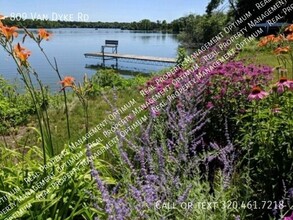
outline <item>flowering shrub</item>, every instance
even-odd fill
[[[262,218],[267,215],[277,214],[281,215],[292,206],[292,198],[288,197],[289,193],[289,189],[293,187],[293,180],[292,175],[287,175],[293,172],[292,164],[293,156],[292,148],[293,144],[292,134],[293,130],[292,124],[293,120],[293,93],[292,82],[282,77],[279,82],[275,83],[270,93],[264,91],[258,88],[254,88],[249,95],[252,103],[248,107],[245,113],[242,117],[238,117],[241,128],[239,133],[241,137],[239,140],[243,151],[245,149],[243,165],[249,174],[250,181],[253,182],[251,199],[258,201],[266,201],[270,200],[277,201],[281,201],[285,203],[286,208],[274,207],[275,213],[262,211],[258,213]]]
[[[226,144],[224,136],[225,138],[225,119],[228,114],[229,116],[228,123],[231,135],[233,139],[238,129],[236,125],[236,121],[232,118],[239,114],[245,113],[245,109],[249,103],[249,99],[247,97],[253,87],[257,85],[267,86],[271,83],[273,69],[267,66],[246,65],[240,61],[229,61],[231,62],[224,63],[216,67],[198,81],[206,83],[206,87],[202,104],[211,109],[209,114],[210,122],[207,128],[209,136],[208,141],[215,141],[219,143]],[[171,87],[173,92],[180,89],[182,87],[189,81],[193,79],[198,80],[197,78],[198,74],[207,70],[208,66],[209,65],[198,68],[186,77],[186,71],[179,69],[171,75],[165,80],[161,82],[160,81],[159,77],[155,77],[148,81],[146,85],[147,88],[151,87],[155,88],[146,96],[147,100],[151,99],[153,95],[161,91],[167,87]],[[189,93],[188,96],[194,96],[194,93]],[[182,78],[184,80],[176,80]]]
[[[222,143],[222,137],[224,137],[224,129],[225,118],[227,118],[231,137],[234,139],[238,137],[236,135],[239,129],[234,118],[236,115],[243,114],[249,102],[248,96],[252,88],[256,85],[268,86],[272,77],[272,68],[266,66],[246,65],[241,62],[230,61],[229,63],[223,64],[212,71],[206,92],[206,100],[209,106],[206,107],[212,107],[210,117],[211,117],[211,121],[208,133],[209,133],[211,139]]]
[[[233,157],[234,147],[231,142],[228,146],[220,146],[215,143],[206,144],[203,139],[205,135],[203,129],[208,121],[207,115],[209,110],[202,105],[204,91],[206,87],[203,83],[195,86],[178,96],[176,101],[167,101],[167,107],[159,114],[150,114],[149,122],[143,125],[139,137],[131,135],[123,136],[118,132],[119,142],[116,153],[119,164],[118,168],[121,176],[120,184],[113,188],[104,184],[98,171],[92,166],[92,175],[95,179],[98,188],[101,192],[103,201],[100,208],[106,211],[106,219],[121,219],[138,218],[143,219],[172,218],[176,219],[185,218],[193,218],[196,214],[200,219],[207,215],[211,218],[227,218],[238,215],[239,210],[207,209],[198,208],[197,204],[216,201],[222,203],[230,199],[232,194],[237,199],[237,195],[233,187],[229,188],[233,166]],[[209,164],[218,159],[224,166],[223,170],[213,176],[219,179],[213,182],[213,189],[208,181],[209,177],[204,170],[209,170]],[[189,208],[184,208],[184,204],[189,204],[194,204]],[[112,106],[114,105],[105,97],[106,101]],[[92,156],[88,147],[88,157]],[[214,189],[214,194],[209,193]],[[190,97],[190,93],[195,94]],[[115,151],[111,154],[115,156]],[[112,110],[115,111],[115,105]]]

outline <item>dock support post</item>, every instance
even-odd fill
[[[103,67],[105,67],[105,58],[104,51],[104,47],[102,45],[102,53],[103,65],[102,63]]]

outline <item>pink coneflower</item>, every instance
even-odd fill
[[[284,218],[284,220],[293,220],[293,211],[290,216]]]
[[[156,117],[160,116],[160,112],[156,110],[155,111],[152,107],[151,112],[152,117],[156,118]]]
[[[279,81],[276,84],[277,88],[277,92],[279,93],[283,93],[285,90],[287,88],[291,90],[293,89],[293,81],[289,81],[287,78],[283,77],[281,77]]]
[[[260,100],[268,96],[269,94],[266,92],[262,90],[261,89],[259,86],[255,86],[252,90],[248,97],[249,100]]]
[[[293,80],[288,80],[287,84],[289,89],[289,90],[293,90]]]
[[[212,102],[208,102],[206,105],[207,108],[209,109],[214,107],[214,106]]]

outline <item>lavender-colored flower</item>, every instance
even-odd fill
[[[293,188],[290,188],[288,191],[289,198],[293,198]]]
[[[189,185],[181,196],[178,198],[177,203],[179,204],[185,202],[186,202],[187,199],[189,195],[189,193],[193,186],[191,185]]]

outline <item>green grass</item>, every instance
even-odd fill
[[[65,144],[69,144],[68,141],[68,137],[66,127],[66,117],[64,113],[64,109],[62,104],[54,104],[49,109],[49,115],[51,122],[51,128],[53,139],[55,153],[59,153],[63,149]],[[77,140],[85,135],[85,127],[84,114],[82,106],[77,97],[73,98],[72,95],[69,95],[69,114],[71,137],[71,142],[79,141]],[[89,129],[93,128],[105,119],[106,119],[111,112],[111,108],[105,101],[103,97],[98,95],[93,98],[89,100]],[[129,109],[122,114],[121,117],[125,117],[126,115],[130,114],[132,109],[138,106],[144,102],[143,97],[139,94],[137,89],[133,88],[128,88],[130,89],[117,90],[117,102],[116,104],[117,108],[121,107],[129,102],[130,100],[135,99],[137,103],[135,106]],[[18,145],[25,145],[29,146],[33,145],[37,143],[37,136],[35,132],[27,132],[21,139]],[[107,124],[101,131],[93,135],[89,140],[89,142],[95,141],[98,137],[104,140],[103,144],[105,144],[113,137],[106,138],[102,132],[111,128],[111,124]],[[36,121],[33,117],[31,123],[27,126],[37,127]],[[110,91],[106,93],[107,98],[113,101],[113,95]],[[52,100],[58,100],[63,98],[58,95],[52,96]]]
[[[265,65],[269,66],[273,68],[279,67],[283,67],[283,65],[278,62],[277,55],[273,53],[274,49],[272,46],[269,48],[262,48],[258,46],[258,41],[255,40],[245,47],[244,47],[237,57],[237,60],[242,60],[246,61],[244,62],[248,64],[254,63],[253,64]],[[273,80],[274,82],[278,80],[280,76],[279,75],[277,71],[278,70],[275,70]],[[289,55],[284,55],[289,62],[290,58]],[[288,67],[290,67],[290,63],[287,63]]]
[[[243,52],[239,54],[239,59],[243,59],[247,60],[248,63],[253,63],[263,65],[267,65],[271,67],[275,67],[279,66],[279,64],[277,60],[276,55],[271,52],[272,51],[264,50],[261,50],[257,51],[243,51]]]

